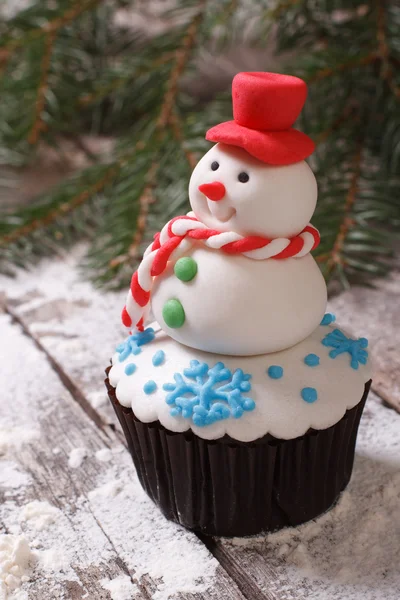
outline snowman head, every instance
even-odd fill
[[[240,147],[218,143],[207,152],[194,169],[190,180],[189,189],[190,204],[197,218],[210,228],[222,231],[233,231],[244,236],[256,235],[269,238],[284,237],[291,237],[299,233],[308,224],[315,209],[317,197],[317,186],[315,178],[310,168],[304,160],[287,165],[277,166],[267,164],[259,160]]]

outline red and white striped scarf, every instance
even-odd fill
[[[196,242],[200,242],[209,248],[222,251],[227,254],[239,254],[255,260],[295,258],[304,256],[316,248],[320,241],[319,231],[310,224],[305,227],[302,232],[292,238],[280,238],[270,239],[258,236],[243,236],[234,232],[222,232],[209,228],[195,217],[194,213],[190,212],[185,216],[178,216],[167,223],[160,232],[155,235],[153,243],[147,248],[140,265],[133,275],[125,306],[122,312],[122,321],[125,326],[130,327],[134,324],[137,331],[142,331],[149,310],[151,293],[154,278],[162,274],[165,270],[169,261],[175,262],[179,257],[188,252]]]

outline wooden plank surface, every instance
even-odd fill
[[[244,540],[203,540],[222,566],[218,579],[220,587],[216,597],[244,597],[253,599],[282,600],[309,598],[398,599],[393,594],[394,586],[400,584],[394,560],[393,531],[399,521],[393,522],[391,496],[400,493],[398,475],[400,467],[399,449],[395,447],[395,433],[400,427],[400,417],[383,405],[380,397],[374,396],[368,404],[362,422],[352,482],[335,509],[315,522],[277,534]],[[41,344],[74,397],[75,401],[100,428],[98,435],[112,438],[115,444],[120,443],[119,428],[114,435],[115,418],[109,407],[101,382],[103,369],[112,350],[125,333],[119,323],[119,313],[126,293],[101,294],[79,280],[76,268],[81,256],[79,249],[65,260],[42,264],[39,270],[19,278],[3,288],[7,309],[14,314],[29,335]],[[399,396],[397,369],[400,361],[391,339],[394,331],[399,331],[398,295],[400,290],[400,276],[396,273],[391,280],[382,283],[377,290],[354,289],[334,299],[330,307],[336,314],[340,324],[356,334],[369,337],[375,369],[375,389],[387,403],[397,404]],[[382,548],[382,555],[370,564],[374,552],[363,550],[363,529],[369,532],[369,538],[374,548]],[[356,539],[358,556],[352,574],[346,566],[354,562],[351,544],[342,540]],[[374,528],[373,522],[378,506],[382,509],[377,519],[381,526]],[[108,523],[106,533],[112,539],[112,524]],[[227,579],[226,572],[236,581],[237,588]],[[145,588],[152,594],[154,589],[150,583]],[[332,561],[332,573],[324,567]],[[388,442],[382,444],[380,430]],[[96,518],[108,521],[101,512]],[[120,556],[119,544],[114,544]],[[371,576],[364,570],[367,564]],[[126,470],[132,469],[128,460]],[[386,541],[382,547],[381,534]]]
[[[172,598],[214,599],[229,598],[243,600],[243,596],[216,560],[195,535],[165,520],[140,487],[130,457],[113,428],[95,418],[80,405],[80,397],[73,398],[68,388],[71,381],[66,373],[60,378],[60,364],[55,367],[9,314],[0,316],[1,362],[7,385],[4,390],[0,410],[2,453],[0,466],[2,503],[0,512],[3,533],[15,536],[23,535],[35,558],[23,588],[31,599],[50,600],[57,597],[76,599],[109,599],[114,597],[107,587],[107,582],[122,578],[135,599],[166,599],[171,591]],[[101,389],[103,376],[100,369],[97,387]],[[26,304],[17,300],[11,310]]]
[[[99,598],[108,598],[107,594],[100,584],[100,580],[128,574],[128,570],[95,518],[87,501],[88,493],[96,486],[103,467],[99,461],[85,459],[79,469],[69,469],[68,464],[69,453],[76,447],[85,447],[92,457],[101,448],[115,446],[116,440],[100,431],[70,398],[69,394],[52,370],[44,357],[10,320],[4,313],[0,318],[0,338],[4,341],[1,358],[2,370],[8,385],[4,387],[0,411],[1,427],[11,432],[11,440],[3,448],[1,464],[3,469],[7,466],[10,477],[4,481],[1,490],[2,499],[1,518],[5,531],[24,535],[30,544],[44,560],[43,552],[52,552],[55,560],[64,554],[63,542],[70,544],[67,553],[72,558],[64,583],[55,578],[42,576],[40,568],[34,570],[28,588],[32,598],[49,598],[64,589],[73,598],[81,598],[88,589]],[[19,520],[33,501],[42,503],[35,509],[49,514],[49,525],[40,529],[35,528],[36,519]],[[28,442],[19,444],[18,436],[22,434]],[[56,533],[54,537],[44,530],[52,527]],[[68,540],[57,540],[57,535],[68,536]],[[84,528],[79,527],[79,521],[86,524]],[[33,544],[36,538],[39,542],[36,548]],[[11,475],[19,472],[20,478]],[[137,598],[147,598],[142,593]],[[16,380],[23,381],[22,387]]]

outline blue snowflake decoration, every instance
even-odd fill
[[[140,354],[142,350],[140,347],[154,340],[155,333],[153,328],[149,327],[142,332],[137,332],[129,336],[125,341],[118,345],[116,350],[119,354],[119,361],[122,362],[131,354],[136,355]]]
[[[350,364],[353,369],[357,370],[360,363],[361,364],[366,365],[368,358],[368,351],[364,349],[368,347],[368,340],[365,338],[360,338],[356,340],[349,338],[342,332],[338,329],[335,329],[324,337],[321,342],[325,346],[334,348],[329,353],[330,358],[335,358],[339,355],[346,352],[350,353],[351,360]]]
[[[184,377],[179,373],[174,374],[175,383],[165,383],[163,389],[168,392],[165,399],[167,403],[172,407],[170,412],[171,416],[181,416],[191,419],[196,426],[207,426],[217,421],[231,417],[240,418],[245,411],[252,411],[255,407],[255,402],[242,394],[251,391],[250,374],[246,374],[240,369],[236,369],[233,373],[220,361],[211,368],[204,362],[192,360],[189,368],[184,369],[183,373]]]

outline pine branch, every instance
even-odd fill
[[[130,245],[126,254],[117,256],[111,259],[109,264],[111,268],[119,267],[125,263],[136,261],[139,257],[139,249],[143,239],[146,229],[147,220],[150,204],[154,204],[155,200],[153,193],[154,179],[158,169],[158,164],[154,162],[151,166],[147,176],[149,182],[145,186],[138,200],[139,209],[136,221],[135,231],[132,243]]]
[[[33,145],[37,143],[41,132],[46,127],[41,116],[45,106],[45,99],[48,82],[51,59],[53,48],[57,34],[57,30],[53,30],[51,33],[47,34],[45,45],[45,51],[43,55],[41,67],[41,74],[35,106],[35,113],[33,125],[28,137],[28,142]]]
[[[216,54],[248,37],[251,43],[261,48],[271,30],[276,31],[279,51],[291,50],[291,64],[278,70],[300,75],[309,83],[309,95],[300,125],[318,144],[311,162],[319,184],[319,197],[314,220],[323,237],[316,257],[328,279],[339,279],[344,284],[388,272],[392,237],[400,234],[400,183],[398,175],[400,164],[400,45],[398,39],[400,12],[394,0],[380,0],[361,6],[343,1],[315,4],[301,0],[283,0],[271,8],[267,0],[223,0],[217,3],[182,0],[166,16],[172,24],[169,30],[146,41],[139,32],[115,26],[116,2],[58,0],[55,7],[38,3],[12,20],[8,28],[1,22],[0,69],[7,75],[0,80],[0,164],[20,164],[32,155],[39,141],[55,147],[61,135],[111,134],[117,138],[112,158],[106,157],[26,207],[5,214],[0,221],[2,268],[8,270],[10,264],[24,265],[83,236],[93,236],[87,264],[89,276],[98,284],[114,287],[127,284],[133,267],[156,230],[172,217],[188,209],[187,183],[197,159],[210,147],[203,134],[211,125],[231,118],[230,91],[202,104],[179,84],[195,76],[194,61],[203,47]]]
[[[58,16],[40,27],[36,27],[27,32],[24,32],[24,35],[19,38],[8,40],[4,45],[0,45],[0,48],[9,54],[19,48],[23,47],[28,43],[43,36],[56,34],[59,30],[79,17],[85,12],[92,9],[103,0],[82,0],[80,1],[74,2],[73,6],[67,10],[65,12],[62,16]]]
[[[380,57],[373,52],[372,52],[364,56],[360,57],[350,60],[345,61],[341,63],[331,67],[326,67],[316,72],[307,79],[307,83],[312,84],[320,81],[323,79],[332,77],[337,75],[345,71],[354,69],[355,68],[366,65],[369,65],[378,61]]]
[[[346,237],[351,229],[354,225],[354,220],[351,215],[357,197],[359,181],[361,173],[362,149],[362,141],[358,145],[353,161],[352,168],[353,173],[350,182],[349,188],[345,200],[341,224],[331,251],[326,262],[326,274],[328,277],[335,266],[343,266],[343,249]]]
[[[377,32],[378,52],[381,62],[381,71],[383,79],[386,81],[394,96],[400,99],[400,86],[397,86],[394,81],[394,75],[391,61],[390,52],[387,40],[386,31],[386,13],[384,0],[377,0]]]
[[[337,132],[338,129],[350,119],[357,115],[357,111],[352,103],[348,103],[343,109],[337,117],[327,128],[322,131],[316,136],[314,140],[316,147],[325,142],[326,142],[333,133]]]
[[[157,122],[157,128],[160,132],[169,124],[178,90],[178,83],[181,76],[189,59],[191,51],[195,42],[196,35],[203,18],[203,13],[206,4],[205,0],[201,0],[199,4],[199,12],[193,19],[189,26],[180,48],[176,51],[174,68],[172,69],[170,78],[168,82],[164,102],[162,106],[159,118]]]
[[[305,0],[283,0],[277,4],[274,8],[269,10],[268,15],[272,21],[278,20],[281,15],[292,8],[297,6]]]
[[[189,167],[192,171],[197,164],[198,160],[195,154],[187,148],[182,126],[181,122],[175,111],[173,110],[169,120],[171,128],[176,141],[180,144],[183,150],[184,155],[187,161]]]
[[[99,180],[69,200],[61,203],[57,208],[50,210],[41,218],[34,218],[26,224],[13,230],[13,231],[0,237],[0,247],[16,243],[37,231],[53,224],[62,218],[71,213],[88,201],[95,195],[102,191],[113,179],[117,174],[119,169],[119,165],[111,165],[105,172]]]
[[[195,38],[203,18],[203,12],[205,8],[205,1],[199,3],[199,11],[192,20],[182,41],[181,45],[175,53],[175,61],[166,88],[165,96],[155,128],[155,135],[159,143],[163,141],[168,127],[171,127],[178,142],[183,144],[183,136],[178,116],[174,110],[178,89],[178,83],[188,61],[195,42]],[[110,266],[115,267],[128,262],[134,263],[138,258],[139,249],[142,242],[146,227],[149,205],[155,201],[152,191],[159,166],[158,161],[152,161],[146,176],[146,184],[139,198],[139,209],[137,218],[134,228],[134,236],[127,253],[111,259]],[[194,157],[187,151],[183,151],[189,163],[193,167]]]
[[[119,88],[126,85],[134,78],[146,73],[172,61],[174,57],[174,53],[171,52],[155,59],[150,65],[146,65],[142,68],[126,75],[127,76],[113,78],[111,81],[104,85],[100,85],[95,91],[80,98],[79,97],[78,106],[87,106],[95,102],[108,96],[112,93],[118,91]]]

